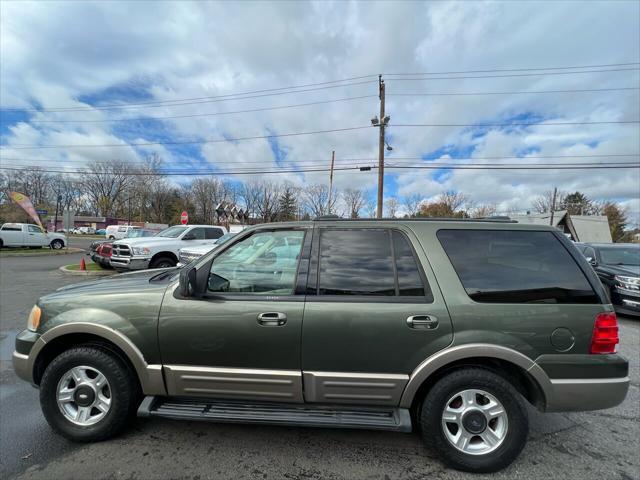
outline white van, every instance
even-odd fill
[[[112,225],[106,227],[105,238],[109,240],[118,240],[124,238],[130,231],[135,229],[139,229],[141,227],[126,225]]]

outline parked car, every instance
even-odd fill
[[[603,284],[614,307],[619,313],[636,316],[640,315],[640,244],[620,244],[576,243],[578,248],[592,266]]]
[[[126,237],[132,230],[139,229],[140,227],[128,225],[112,225],[106,227],[105,238],[109,240],[113,240],[122,239]]]
[[[180,249],[188,245],[193,246],[207,244],[216,239],[221,237],[225,232],[221,226],[199,225],[176,225],[166,229],[151,238],[139,238],[125,239],[114,242],[111,260],[111,265],[118,270],[136,270],[150,268],[162,268],[175,267],[178,261],[178,253]]]
[[[78,234],[86,235],[87,234],[95,234],[95,228],[91,227],[83,226],[75,229],[74,229],[73,233]]]
[[[93,262],[106,269],[111,268],[110,260],[112,253],[112,243],[107,241],[99,243],[93,251],[91,251],[90,256]]]
[[[182,267],[212,250],[219,247],[236,235],[236,233],[227,232],[216,240],[212,241],[211,243],[192,247],[186,247],[179,250],[178,255],[178,262],[177,266]]]
[[[96,235],[100,235],[101,236],[106,234],[106,229],[97,229],[95,232]]]
[[[7,247],[31,247],[35,248],[48,246],[54,249],[60,249],[67,246],[67,237],[63,234],[43,231],[39,226],[30,224],[20,223],[4,223],[0,229],[0,248]]]
[[[564,235],[551,226],[522,224],[495,220],[321,220],[253,226],[182,269],[139,272],[91,283],[67,286],[39,299],[27,322],[27,329],[16,336],[13,364],[17,375],[39,387],[42,411],[53,429],[71,440],[97,441],[113,436],[128,426],[133,411],[144,417],[339,428],[363,428],[407,432],[420,425],[420,433],[438,457],[457,469],[491,473],[509,465],[520,453],[528,438],[527,402],[542,411],[555,412],[605,409],[621,404],[629,388],[628,361],[615,352],[619,341],[616,315],[595,272]],[[164,235],[178,236],[190,232],[172,227]]]
[[[104,240],[99,240],[91,243],[87,255],[96,263],[105,268],[111,268],[110,261],[112,253],[112,241]],[[127,236],[124,238],[138,238],[154,236],[157,232],[147,229],[137,228],[135,229],[131,229],[127,232]]]

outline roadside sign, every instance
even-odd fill
[[[181,214],[181,216],[180,220],[182,225],[186,225],[188,222],[188,213],[185,211],[184,210]]]
[[[42,209],[36,209],[36,211],[38,214],[39,215],[46,215],[48,214],[48,210]]]

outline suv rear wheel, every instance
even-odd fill
[[[40,401],[45,418],[54,430],[71,440],[83,442],[104,440],[118,434],[126,425],[137,407],[138,393],[138,385],[130,369],[116,355],[105,349],[93,345],[76,347],[64,352],[58,356],[47,366],[40,384]]]
[[[436,450],[447,464],[457,469],[480,473],[494,472],[503,469],[515,460],[525,445],[528,432],[528,418],[525,405],[520,395],[507,380],[487,370],[475,368],[468,368],[454,372],[439,380],[428,393],[420,411],[420,421],[424,440]]]

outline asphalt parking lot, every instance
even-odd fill
[[[78,262],[82,254],[45,257],[16,257],[0,258],[0,478],[39,479],[150,479],[154,478],[197,479],[217,478],[312,479],[439,479],[484,478],[447,469],[424,447],[417,434],[250,426],[184,422],[154,419],[134,421],[127,433],[117,439],[95,444],[73,444],[52,433],[41,414],[37,390],[16,378],[11,363],[14,336],[24,327],[29,310],[39,296],[63,285],[84,281],[81,277],[66,276],[57,270],[60,265]],[[640,473],[640,321],[622,318],[620,351],[631,361],[631,387],[625,403],[613,409],[587,413],[543,414],[530,410],[531,432],[528,444],[518,460],[505,471],[485,477],[495,479],[639,479]],[[71,245],[85,247],[89,240],[73,240]]]

